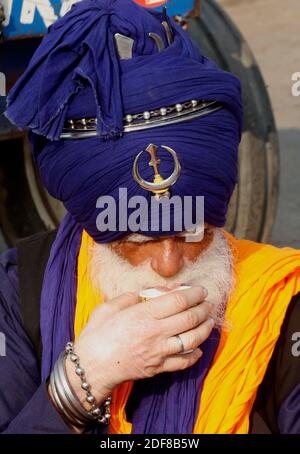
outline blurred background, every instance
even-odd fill
[[[271,101],[278,131],[280,156],[278,206],[273,228],[270,238],[270,242],[279,246],[287,245],[293,247],[300,248],[300,108],[300,89],[297,90],[299,96],[293,96],[292,91],[293,84],[292,77],[296,72],[300,81],[300,0],[287,0],[283,2],[279,0],[220,0],[219,3],[225,10],[236,24],[251,48],[261,70]]]
[[[242,79],[245,112],[244,131],[239,153],[239,183],[232,199],[226,228],[238,237],[273,243],[279,246],[300,247],[300,180],[299,176],[300,160],[300,82],[300,53],[300,0],[195,0],[132,0],[144,6],[160,9],[166,4],[169,13],[184,27],[205,54],[225,69],[233,72]],[[26,133],[15,128],[1,115],[0,120],[0,251],[15,244],[18,239],[43,230],[54,228],[58,225],[64,213],[64,208],[48,195],[41,184],[32,161]],[[29,0],[0,0],[0,108],[4,106],[6,93],[22,73],[48,26],[65,13],[75,1]],[[5,75],[5,88],[3,82]]]

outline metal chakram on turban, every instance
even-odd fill
[[[205,221],[218,226],[224,226],[229,201],[237,180],[237,153],[241,135],[242,123],[241,90],[239,80],[233,75],[220,69],[202,54],[184,31],[164,14],[143,8],[128,0],[85,0],[74,5],[68,13],[51,27],[33,57],[26,71],[9,93],[6,116],[20,127],[29,129],[35,158],[44,183],[51,195],[62,201],[74,220],[98,242],[111,241],[123,236],[125,232],[99,232],[96,226],[97,209],[96,202],[100,196],[111,195],[119,202],[119,188],[126,188],[128,197],[139,195],[151,197],[152,193],[139,185],[132,176],[133,164],[137,155],[152,144],[157,148],[160,160],[159,171],[164,179],[173,173],[173,159],[163,146],[175,150],[181,167],[181,175],[172,187],[172,195],[187,196],[205,196]],[[143,153],[139,165],[139,170],[145,180],[153,181],[153,169],[148,164],[147,153]],[[154,236],[160,232],[144,232]]]

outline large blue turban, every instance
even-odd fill
[[[229,201],[237,180],[237,156],[242,126],[241,90],[239,80],[233,75],[222,70],[201,54],[185,32],[173,21],[174,42],[169,46],[162,24],[163,14],[140,7],[130,0],[85,0],[74,5],[63,18],[51,26],[25,72],[8,95],[7,117],[20,127],[29,129],[35,159],[43,181],[50,194],[62,201],[74,220],[98,242],[105,242],[117,239],[125,232],[100,232],[95,225],[99,210],[95,203],[100,196],[111,195],[118,201],[119,187],[127,188],[128,196],[141,195],[150,198],[152,194],[141,188],[132,177],[133,162],[137,154],[151,143],[169,146],[177,152],[182,168],[181,176],[172,188],[172,195],[187,196],[205,196],[205,221],[216,226],[224,226]],[[133,114],[172,105],[193,99],[222,102],[223,109],[200,118],[177,124],[123,134],[123,119],[126,114]],[[89,139],[68,140],[59,138],[67,118],[97,117],[97,136]],[[133,59],[119,60],[114,38],[115,32],[134,38]],[[172,172],[173,164],[171,157],[165,155],[160,164],[160,173],[166,177]],[[159,53],[154,40],[149,38],[149,32],[156,32],[167,46]],[[151,181],[152,170],[145,159],[140,164],[145,178]],[[158,232],[143,232],[155,236]]]

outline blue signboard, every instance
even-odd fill
[[[20,36],[44,34],[49,26],[66,13],[70,9],[72,4],[81,0],[2,0],[6,19],[4,23],[4,28],[3,32],[5,38],[15,38]],[[193,9],[194,0],[132,0],[137,3],[146,7],[160,9],[164,6],[167,6],[169,16],[178,15],[183,15]]]

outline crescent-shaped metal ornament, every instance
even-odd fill
[[[164,148],[172,157],[174,162],[174,169],[172,173],[169,177],[165,179],[157,172],[155,174],[153,183],[142,178],[140,174],[138,166],[141,155],[146,151],[147,151],[151,154],[151,147],[155,147],[155,153],[157,148],[157,147],[151,144],[146,148],[146,150],[142,150],[136,157],[134,161],[133,168],[133,176],[135,180],[143,189],[151,192],[158,196],[163,196],[167,195],[169,188],[175,184],[179,177],[181,172],[181,166],[179,160],[175,151],[171,148],[163,144],[160,148]],[[152,164],[153,160],[149,163],[155,167],[155,163],[156,165],[160,162],[158,161]]]

